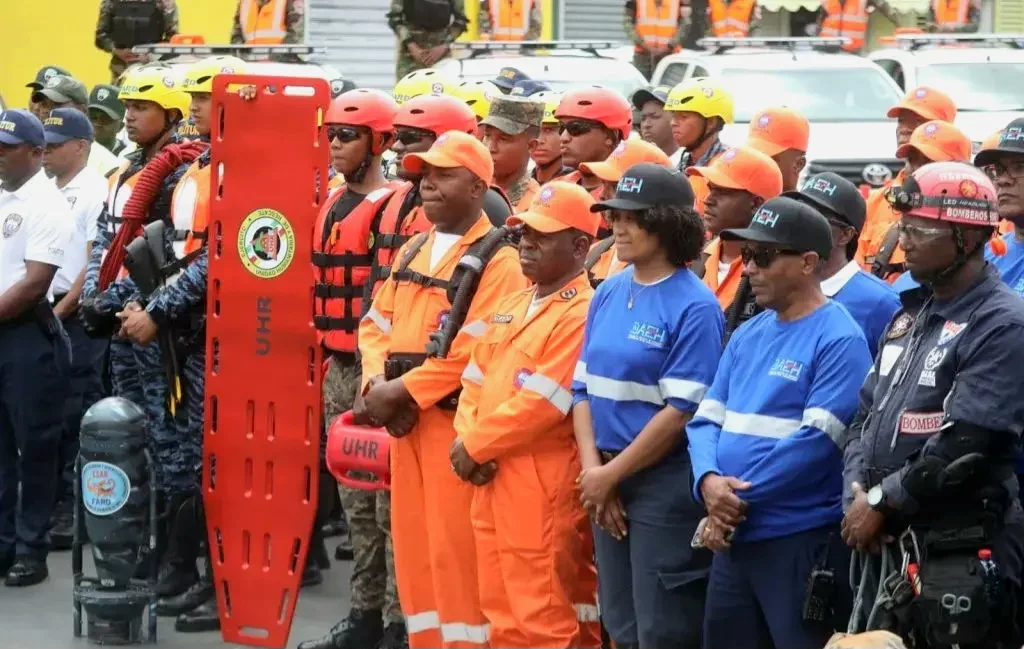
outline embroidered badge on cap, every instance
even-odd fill
[[[757,123],[758,127],[762,129],[766,128],[770,124],[771,120],[771,116],[767,114],[763,114],[758,118]]]
[[[936,124],[932,123],[925,126],[924,130],[924,134],[929,136],[933,136],[938,130],[938,125]]]
[[[97,100],[101,102],[106,101],[109,97],[109,92],[106,88],[102,88],[97,91],[96,96]]]
[[[911,327],[914,321],[914,317],[908,313],[903,313],[896,318],[890,327],[887,333],[886,338],[890,340],[897,339],[907,334]]]
[[[920,88],[915,91],[914,96],[917,99],[921,99],[927,96],[927,90],[923,88]]]
[[[60,76],[55,75],[47,79],[46,86],[51,88],[59,85],[61,81]]]
[[[554,195],[555,191],[552,187],[546,187],[538,194],[538,201],[542,204],[547,205],[551,199]]]
[[[774,228],[777,223],[779,216],[777,213],[769,209],[762,207],[755,214],[751,222],[766,226],[769,228]]]
[[[732,148],[728,148],[722,153],[722,157],[723,161],[730,161],[734,159],[737,154],[737,150]]]

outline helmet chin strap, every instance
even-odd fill
[[[942,285],[952,278],[958,271],[964,267],[971,257],[981,250],[987,242],[987,238],[984,239],[970,251],[967,251],[964,239],[963,228],[959,226],[953,226],[951,230],[956,250],[956,256],[952,263],[946,268],[936,272],[929,277],[923,278],[920,283],[927,286],[932,289],[937,285]]]
[[[694,151],[707,141],[712,136],[719,132],[710,128],[711,119],[703,116],[700,116],[702,120],[702,127],[701,134],[697,141],[686,147],[684,149],[687,153]],[[694,159],[691,163],[697,162]]]

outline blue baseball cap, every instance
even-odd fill
[[[510,95],[528,97],[534,94],[544,91],[550,91],[551,87],[546,82],[529,79],[517,82],[511,90]]]
[[[94,141],[94,131],[90,121],[82,112],[73,108],[59,108],[51,111],[50,116],[43,122],[46,145],[62,144],[72,139],[81,139],[90,142]]]
[[[20,109],[12,109],[0,112],[0,143],[11,146],[26,144],[38,147],[43,146],[45,142],[43,126],[36,116],[26,110]]]
[[[491,81],[505,92],[511,91],[517,83],[524,81],[530,80],[530,77],[518,69],[511,67],[503,67],[500,71],[496,78]]]

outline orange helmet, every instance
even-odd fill
[[[394,119],[395,127],[404,127],[415,128],[431,132],[438,136],[448,131],[460,131],[475,135],[477,128],[477,118],[467,103],[449,95],[420,95],[403,103]]]
[[[999,219],[995,186],[983,171],[967,163],[961,162],[935,162],[920,166],[902,186],[892,188],[886,197],[897,211],[907,215],[928,219],[939,220],[965,226],[996,227]]]
[[[626,99],[614,90],[595,85],[569,91],[564,95],[555,112],[555,117],[560,120],[565,119],[577,119],[586,120],[602,124],[607,129],[618,132],[623,140],[628,138],[632,129],[633,117],[632,107]]]
[[[340,95],[332,100],[325,117],[325,124],[341,124],[369,128],[373,137],[373,154],[379,154],[387,148],[394,128],[393,121],[398,111],[398,105],[389,94],[373,89],[355,89]]]

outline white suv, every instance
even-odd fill
[[[671,86],[695,77],[711,77],[722,83],[733,95],[735,103],[735,122],[725,128],[721,139],[728,144],[742,144],[746,139],[749,122],[758,111],[770,106],[787,106],[805,114],[811,125],[806,175],[832,170],[858,185],[881,186],[905,164],[895,157],[895,121],[886,117],[887,110],[901,100],[902,93],[898,85],[878,66],[862,57],[842,52],[840,39],[804,38],[748,38],[744,39],[705,39],[700,42],[705,51],[685,50],[667,57],[660,62],[653,75],[652,85]]]
[[[932,87],[949,95],[959,108],[955,124],[976,143],[1016,118],[1024,116],[1024,35],[903,35],[895,37],[895,48],[874,51],[868,57],[890,74],[901,87],[909,89],[922,85]]]

